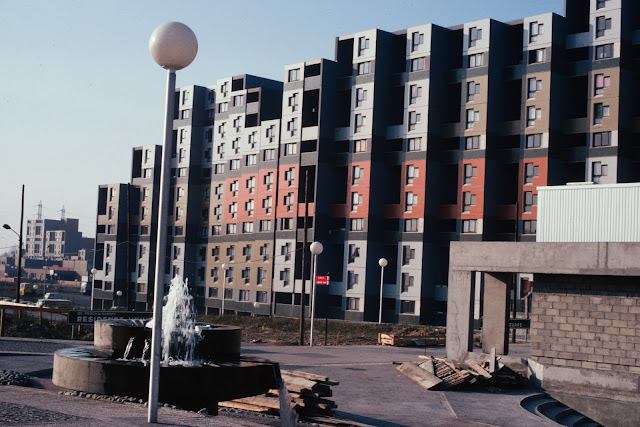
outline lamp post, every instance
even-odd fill
[[[119,290],[116,292],[117,298],[118,296],[117,301],[117,306],[119,309],[120,305],[120,297],[122,296],[122,292],[123,291]]]
[[[18,236],[19,242],[18,254],[17,277],[16,298],[16,302],[19,303],[20,301],[21,272],[22,252],[22,224],[23,220],[21,214],[21,225],[19,234],[14,230],[7,224],[3,224],[3,228],[9,230],[13,232]],[[22,193],[23,203],[24,205],[24,184],[23,186]]]
[[[97,270],[95,267],[90,270],[92,276],[91,287],[91,307],[93,311],[94,300],[93,295],[95,287],[95,276],[97,272]]]
[[[38,286],[39,285],[35,284],[32,286],[36,297],[37,300],[38,298]]]
[[[316,285],[317,263],[317,256],[323,252],[323,246],[319,241],[314,241],[310,246],[310,251],[313,255],[312,281],[311,298],[311,315],[310,338],[310,346],[313,346],[313,337],[314,323],[316,296]]]
[[[148,423],[157,423],[160,360],[161,354],[161,328],[162,304],[164,293],[164,275],[166,236],[166,230],[170,180],[171,142],[172,137],[176,71],[187,67],[195,58],[198,49],[198,45],[196,37],[192,30],[184,24],[176,22],[169,22],[161,25],[154,30],[149,41],[149,50],[155,62],[167,71],[165,114],[159,201],[156,254],[156,269],[154,277],[154,301],[151,365],[150,377]]]
[[[388,264],[388,263],[387,259],[383,257],[379,259],[378,263],[381,268],[380,285],[380,297],[379,318],[379,322],[377,323],[381,324],[382,320],[382,316],[383,288],[383,281],[384,269]]]
[[[257,317],[257,316],[256,312],[260,305],[258,302],[254,302],[253,305],[254,310],[253,313],[253,317]]]
[[[226,290],[226,286],[228,279],[228,271],[230,267],[228,263],[222,263],[222,268],[224,272],[222,294],[221,306],[221,310],[220,315],[224,315],[225,297]]]

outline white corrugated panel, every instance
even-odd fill
[[[640,182],[630,184],[590,184],[547,187],[538,187],[538,204],[536,241],[541,242],[640,242]]]

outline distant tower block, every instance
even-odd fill
[[[42,202],[41,200],[37,206],[38,208],[37,215],[37,219],[40,220],[42,219],[42,209],[43,207]]]

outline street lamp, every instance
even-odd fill
[[[116,292],[117,298],[118,296],[117,303],[118,309],[120,306],[120,297],[122,296],[122,292],[123,291],[119,290]]]
[[[38,295],[37,293],[38,287],[38,286],[39,285],[35,284],[33,285],[33,289],[37,300]]]
[[[94,300],[93,295],[93,294],[95,287],[95,276],[98,270],[95,267],[90,270],[92,276],[91,287],[91,308],[93,309]]]
[[[184,24],[176,22],[167,22],[156,28],[149,39],[149,50],[155,62],[167,71],[165,114],[159,201],[158,214],[156,265],[155,277],[151,366],[150,375],[148,423],[157,423],[160,360],[161,354],[161,329],[162,305],[164,293],[164,275],[166,236],[166,231],[167,226],[171,160],[171,142],[173,130],[173,123],[176,71],[187,67],[196,57],[198,46],[196,37],[192,30]]]
[[[379,259],[378,263],[381,268],[380,285],[380,297],[379,318],[379,322],[377,323],[381,324],[382,318],[382,313],[383,291],[383,281],[384,269],[388,264],[388,263],[387,259],[383,257]]]
[[[313,335],[314,323],[315,309],[316,297],[315,293],[316,289],[317,259],[317,256],[323,252],[323,245],[317,241],[313,241],[310,246],[310,251],[313,255],[312,283],[311,296],[312,299],[311,304],[311,316],[310,339],[310,346],[313,346]]]
[[[253,317],[257,317],[256,314],[256,312],[260,305],[258,302],[254,302],[253,305],[254,310],[253,315]]]
[[[222,293],[221,310],[220,315],[224,315],[225,297],[226,290],[226,286],[228,279],[228,271],[230,267],[228,263],[223,263],[222,266],[221,266],[224,272]]]
[[[13,232],[18,236],[19,242],[18,258],[17,275],[16,300],[18,304],[20,301],[20,291],[21,281],[22,245],[22,215],[21,217],[21,221],[20,234],[14,230],[7,224],[3,224],[3,229],[9,230]],[[23,196],[22,194],[23,200],[24,205],[24,184],[23,187]]]

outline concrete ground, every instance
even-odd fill
[[[464,425],[527,426],[558,425],[551,421],[529,413],[519,405],[519,401],[536,390],[523,390],[504,393],[447,391],[443,392],[426,391],[399,372],[393,362],[418,361],[418,356],[425,353],[425,348],[361,346],[298,347],[243,343],[242,350],[243,355],[269,359],[280,363],[282,369],[295,369],[324,375],[341,383],[332,387],[333,399],[338,405],[337,414],[358,422],[378,426],[460,426]],[[8,386],[0,388],[0,424],[10,422],[12,414],[15,418],[13,424],[39,424],[43,422],[54,425],[142,425],[146,423],[146,408],[139,404],[125,404],[59,395],[49,381],[54,351],[59,348],[88,343],[51,340],[35,340],[0,338],[0,369],[7,369],[38,376],[48,389],[42,390]],[[273,425],[278,420],[250,415],[222,413],[217,417],[208,417],[199,414],[161,407],[159,419],[162,423],[184,425]],[[444,347],[426,348],[426,353],[437,357],[444,356]],[[517,345],[512,347],[512,355],[526,355],[528,346]]]

